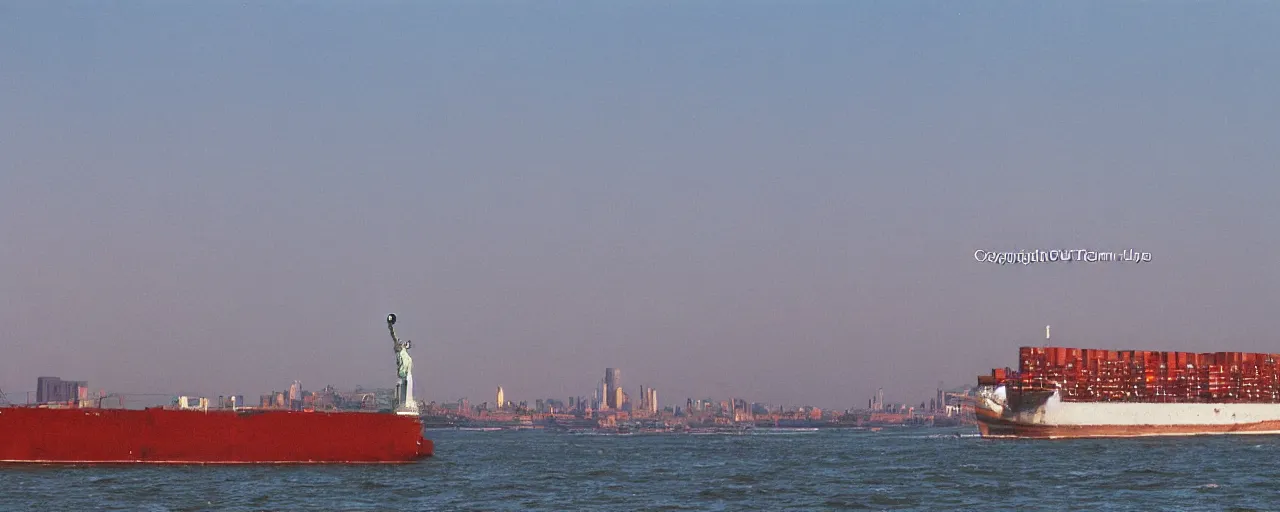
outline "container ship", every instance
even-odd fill
[[[1280,354],[1229,352],[1202,353],[1045,347],[1020,347],[1018,368],[993,369],[990,375],[979,375],[974,411],[982,437],[1047,438],[1117,437],[1218,434],[1280,434]]]
[[[394,330],[395,314],[387,316],[398,368],[395,408],[384,412],[328,412],[242,409],[208,410],[206,400],[199,400],[194,407],[184,399],[175,407],[120,409],[76,406],[72,404],[0,407],[0,462],[13,463],[296,464],[309,463],[409,463],[434,455],[434,442],[423,437],[423,427],[412,392],[412,360],[408,352],[411,342],[399,340]]]

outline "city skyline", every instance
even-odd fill
[[[621,368],[611,367],[605,370],[606,379],[601,379],[601,385],[612,380],[619,395],[607,395],[602,388],[599,393],[585,395],[573,393],[567,396],[511,396],[502,385],[496,386],[496,395],[494,401],[471,402],[470,396],[458,396],[445,399],[417,397],[423,405],[468,402],[476,406],[502,410],[519,404],[523,406],[552,400],[566,402],[571,405],[580,402],[587,409],[597,411],[646,411],[654,413],[669,409],[679,410],[682,404],[690,402],[714,402],[726,400],[780,407],[817,407],[830,410],[859,409],[856,400],[850,407],[836,407],[824,406],[808,401],[789,403],[773,403],[731,394],[723,397],[703,396],[672,397],[668,403],[662,403],[656,387],[640,384],[635,385],[638,394],[627,393],[620,380]],[[153,405],[166,403],[155,398],[159,396],[180,397],[201,397],[220,405],[226,397],[238,397],[240,406],[253,405],[243,399],[265,390],[250,391],[236,390],[208,394],[171,391],[167,393],[133,393],[91,386],[85,381],[71,381],[52,376],[41,376],[34,391],[25,391],[25,403],[65,402],[73,399],[95,401],[90,395],[115,399],[120,407],[145,397],[145,402]],[[305,386],[300,380],[294,379],[280,391],[274,390],[260,394],[260,402],[265,406],[269,403],[282,407],[299,408],[304,396],[317,390]],[[884,410],[888,404],[908,408],[916,407],[911,399],[885,401],[884,388],[877,388],[870,396],[866,410],[873,411]],[[943,383],[939,382],[936,394],[918,403],[921,409],[943,401]],[[22,391],[9,390],[16,396],[10,397],[0,388],[0,402],[23,403]],[[391,391],[392,388],[373,386],[356,386],[346,391]],[[601,395],[612,399],[623,398],[621,409],[616,403],[600,402]],[[331,384],[324,384],[321,389],[332,391],[339,389]],[[952,389],[969,390],[973,386],[958,386]]]
[[[1271,55],[1278,10],[1257,3],[972,5],[876,3],[622,5],[339,4],[304,10],[283,4],[54,4],[21,1],[0,8],[0,263],[0,389],[17,397],[51,374],[125,392],[170,392],[212,396],[277,389],[296,380],[348,388],[392,386],[396,368],[381,318],[395,311],[400,332],[413,341],[416,398],[494,397],[495,385],[527,398],[577,396],[599,384],[601,368],[623,368],[628,392],[653,385],[661,401],[710,396],[836,408],[865,406],[868,393],[883,386],[888,402],[916,403],[933,395],[938,380],[960,387],[994,367],[1016,366],[1016,346],[1040,344],[1047,323],[1060,345],[1116,349],[1273,351],[1272,313],[1280,302],[1280,248],[1276,133],[1280,133],[1280,66]],[[1151,255],[1140,263],[1096,257],[1125,251]],[[1020,254],[1035,254],[1034,263],[998,264]],[[1061,262],[1062,251],[1079,251],[1086,261]]]

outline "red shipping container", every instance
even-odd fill
[[[1003,375],[1010,385],[1023,385],[1027,388],[1061,388],[1064,399],[1075,401],[1097,400],[1101,401],[1136,400],[1155,402],[1176,402],[1222,400],[1233,402],[1280,403],[1280,354],[1241,352],[1206,352],[1113,350],[1058,347],[1020,347],[1020,355],[1026,355],[1020,362],[1021,379],[1012,379],[1008,369],[993,369],[993,377]]]

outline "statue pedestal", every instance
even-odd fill
[[[413,388],[412,373],[404,379],[400,380],[397,384],[397,403],[394,409],[395,413],[401,415],[419,415],[419,409],[416,401],[413,397],[412,388]]]

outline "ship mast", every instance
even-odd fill
[[[396,396],[394,410],[397,414],[410,415],[418,415],[418,407],[413,395],[412,358],[409,354],[412,342],[408,340],[401,340],[396,334],[394,326],[397,319],[396,314],[388,314],[386,320],[390,335],[393,341],[393,348],[396,354],[397,373]]]

